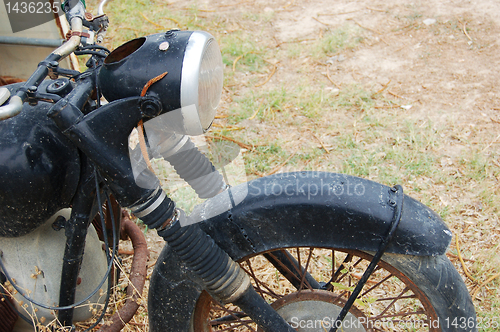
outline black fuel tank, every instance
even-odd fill
[[[15,237],[24,235],[34,230],[61,208],[68,207],[75,192],[78,184],[80,173],[80,160],[78,151],[46,115],[52,104],[40,101],[37,106],[32,107],[25,103],[22,112],[14,117],[0,122],[0,237]],[[51,82],[46,80],[39,88],[43,89]],[[19,85],[7,86],[11,92]]]

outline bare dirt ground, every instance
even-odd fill
[[[429,122],[440,128],[440,171],[461,173],[456,170],[459,157],[473,150],[485,156],[489,163],[484,171],[491,174],[486,185],[490,190],[480,198],[483,183],[475,181],[467,182],[467,187],[445,183],[433,183],[428,190],[410,194],[421,200],[432,199],[436,207],[463,206],[462,210],[452,215],[446,221],[455,234],[459,234],[462,254],[466,257],[464,266],[476,273],[474,278],[467,277],[453,241],[449,256],[466,281],[481,315],[498,315],[498,277],[499,254],[500,228],[498,210],[494,208],[483,209],[482,200],[498,197],[500,125],[499,74],[497,68],[500,64],[500,2],[494,0],[474,1],[383,1],[379,0],[363,1],[308,1],[302,0],[232,2],[215,0],[195,2],[175,1],[169,5],[173,11],[184,9],[189,5],[196,4],[201,16],[210,17],[216,15],[223,18],[230,28],[226,33],[240,29],[251,31],[257,44],[278,49],[286,44],[294,43],[308,48],[308,41],[320,38],[325,31],[336,29],[349,24],[362,30],[363,41],[354,47],[340,52],[332,59],[311,59],[305,56],[265,60],[276,66],[274,73],[269,70],[257,73],[235,73],[235,78],[242,86],[240,92],[226,88],[222,113],[227,113],[232,101],[250,88],[244,84],[255,79],[266,82],[262,89],[294,84],[306,75],[314,75],[331,89],[340,89],[353,83],[368,87],[396,105],[392,112],[395,122],[411,119],[424,125]],[[300,140],[301,132],[279,132],[279,123],[271,127],[262,122],[245,121],[246,129],[259,128],[258,135],[282,137],[291,145]],[[153,262],[161,249],[162,240],[149,235]],[[255,14],[257,19],[238,23],[235,18],[244,13]],[[324,135],[322,145],[334,144],[328,135]],[[309,74],[299,69],[304,63],[309,63]],[[323,155],[325,159],[335,157]]]
[[[367,31],[369,35],[367,42],[350,54],[345,55],[346,59],[333,75],[337,82],[379,83],[381,86],[389,82],[393,92],[414,103],[415,107],[411,112],[414,116],[442,118],[450,117],[479,121],[486,116],[496,116],[499,105],[496,87],[497,79],[495,70],[499,60],[498,51],[499,42],[497,21],[500,17],[500,3],[493,1],[427,1],[423,2],[395,1],[388,3],[384,1],[295,1],[285,9],[274,8],[276,15],[273,19],[277,40],[286,41],[295,39],[316,37],[321,28],[328,27],[339,27],[349,21],[355,23]],[[273,8],[272,4],[265,4],[266,8]],[[425,20],[434,19],[434,23]]]
[[[174,27],[187,28],[179,16],[188,20],[191,28],[207,29],[220,41],[222,49],[231,49],[230,43],[252,44],[248,50],[242,47],[226,55],[226,84],[220,109],[221,118],[214,123],[214,129],[230,131],[235,124],[245,130],[236,137],[240,141],[268,144],[273,141],[281,142],[279,158],[267,164],[267,171],[247,171],[249,178],[285,170],[291,162],[294,169],[342,171],[343,160],[350,154],[348,149],[337,149],[341,130],[353,135],[353,155],[359,147],[379,149],[380,168],[402,171],[384,159],[387,152],[380,145],[396,146],[399,137],[390,137],[390,131],[380,131],[388,137],[374,142],[361,132],[377,125],[368,123],[367,117],[384,122],[385,127],[399,127],[407,120],[416,125],[414,129],[433,136],[424,146],[406,142],[419,155],[433,154],[437,164],[421,166],[433,169],[421,177],[413,175],[397,177],[409,195],[424,202],[440,213],[454,234],[448,256],[462,276],[473,298],[479,317],[494,319],[499,325],[500,299],[500,197],[500,99],[498,86],[500,59],[500,2],[496,0],[467,1],[459,0],[390,0],[336,0],[244,0],[239,2],[228,0],[169,1],[159,0],[113,0],[108,6],[135,5],[138,9],[116,25],[113,16],[107,42],[110,49],[128,39]],[[369,107],[352,103],[339,109],[327,108],[315,117],[307,114],[308,104],[301,108],[302,95],[295,90],[309,85],[306,94],[322,90],[321,98],[334,100],[347,89],[357,86],[357,92],[368,92]],[[348,27],[360,39],[352,45],[340,47],[337,51],[320,57],[313,54],[316,43],[326,35]],[[148,272],[148,279],[165,242],[150,230],[146,235],[151,255]],[[145,291],[141,307],[131,324],[126,326],[125,331],[148,331],[146,296]],[[263,92],[286,91],[293,97],[291,103],[278,93],[275,105],[265,106],[269,101]],[[233,119],[239,116],[252,93],[258,96],[252,110],[239,122]],[[363,176],[387,184],[378,169],[373,164]],[[121,251],[125,269],[129,268],[131,244],[124,241]],[[153,18],[155,9],[167,8],[173,17]],[[258,66],[244,60],[257,53],[261,58]],[[312,151],[310,159],[303,152],[308,149]],[[96,7],[98,1],[88,0],[91,5]],[[258,114],[260,101],[264,114]],[[120,36],[114,30],[131,35]],[[125,280],[117,287],[126,288]],[[377,109],[383,116],[377,119]],[[485,328],[479,331],[497,331]],[[478,160],[475,170],[473,160]]]

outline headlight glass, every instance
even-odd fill
[[[207,130],[210,126],[215,116],[216,111],[220,101],[221,97],[223,81],[223,67],[221,54],[217,43],[214,39],[210,39],[204,51],[200,68],[198,87],[198,110],[201,124],[204,130]]]
[[[221,96],[223,80],[223,67],[221,54],[216,41],[213,36],[206,32],[200,31],[194,31],[190,37],[186,47],[182,66],[181,87],[181,107],[184,120],[185,134],[194,135],[200,135],[209,128],[214,118]]]

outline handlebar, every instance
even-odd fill
[[[0,121],[13,117],[20,113],[24,103],[28,97],[26,92],[27,88],[36,87],[44,80],[48,73],[48,69],[47,64],[53,61],[59,62],[77,49],[81,42],[83,29],[83,19],[85,15],[85,4],[83,0],[65,0],[63,8],[66,13],[66,17],[70,23],[72,33],[71,38],[58,48],[51,53],[47,58],[38,65],[38,67],[31,76],[10,100],[8,104],[1,106],[5,100],[0,100]],[[98,10],[100,15],[104,15],[103,10],[104,6],[108,0],[101,0]]]
[[[73,33],[70,39],[50,54],[46,59],[39,64],[37,69],[25,83],[23,86],[25,88],[33,86],[38,86],[42,80],[46,77],[48,70],[46,66],[49,60],[54,60],[59,61],[66,57],[74,51],[75,51],[80,44],[81,40],[81,33],[83,30],[83,23],[82,18],[75,16],[71,20],[71,25]],[[8,119],[17,115],[22,111],[23,104],[27,97],[26,93],[20,89],[14,96],[12,96],[8,104],[0,107],[0,121]]]
[[[104,7],[108,0],[102,0],[99,5],[98,8],[98,15],[103,15],[104,13]]]
[[[71,26],[73,34],[71,38],[66,42],[54,51],[51,53],[61,56],[61,59],[67,56],[77,49],[80,44],[81,40],[81,34],[83,30],[83,20],[79,17],[73,17],[71,20]]]

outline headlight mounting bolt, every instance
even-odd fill
[[[143,116],[148,117],[154,117],[160,114],[162,110],[162,106],[160,101],[158,99],[154,98],[146,98],[141,101],[141,110],[143,114]]]
[[[175,28],[170,30],[169,30],[165,32],[165,36],[167,37],[172,35],[176,32],[181,30],[177,28]]]

